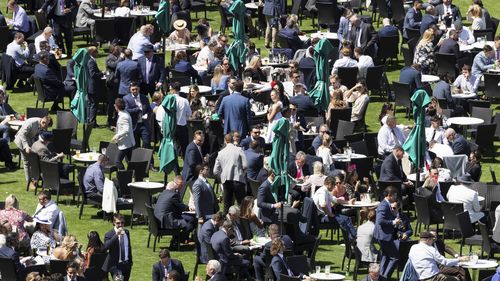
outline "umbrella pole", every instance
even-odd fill
[[[422,157],[420,149],[421,148],[420,143],[420,138],[417,134],[417,162],[416,175],[415,192],[420,185],[420,179],[421,167]]]

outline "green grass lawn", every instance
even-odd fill
[[[92,230],[98,231],[103,239],[105,232],[111,229],[112,225],[108,222],[96,217],[97,208],[86,207],[81,220],[78,219],[78,209],[75,203],[70,201],[70,197],[63,196],[60,205],[66,216],[69,228],[69,233],[74,234],[82,244],[87,245],[86,234]],[[158,260],[158,249],[156,253],[146,247],[148,233],[146,225],[136,225],[131,232],[131,237],[134,260],[131,280],[151,280],[151,268],[153,263]],[[14,193],[20,201],[20,207],[32,215],[36,206],[37,200],[32,191],[26,193],[25,188],[24,174],[22,169],[11,173],[0,163],[0,201],[9,194]],[[340,268],[344,251],[343,246],[324,238],[321,243],[317,256],[317,260],[321,265],[332,264],[334,272],[341,272]],[[9,92],[9,103],[19,112],[23,112],[25,107],[35,107],[36,97],[30,92]],[[369,131],[379,131],[378,114],[383,101],[376,97],[372,97],[366,118]],[[183,263],[186,271],[190,271],[192,277],[195,260],[195,252],[193,248],[183,248],[181,252],[172,252],[173,258],[180,259]],[[91,147],[98,147],[99,141],[109,141],[113,133],[107,129],[102,128],[93,130],[90,140]],[[220,21],[217,6],[211,6],[207,15],[214,30],[218,32]],[[485,6],[493,17],[500,17],[500,9],[498,0],[483,0]],[[482,181],[487,182],[491,181],[489,170],[490,165],[500,175],[500,168],[498,164],[489,161],[484,163]],[[390,81],[398,80],[399,70],[403,63],[402,56],[400,56],[399,65],[388,65],[388,76]],[[301,29],[306,32],[313,32],[317,28],[312,26],[310,20],[303,20]],[[459,6],[464,15],[471,0],[457,0],[453,2]],[[104,70],[104,63],[107,51],[101,48],[98,60],[100,69]],[[156,173],[151,173],[150,181],[163,181],[163,174]],[[264,56],[266,52],[263,46],[263,39],[252,38],[256,45],[263,50]],[[405,120],[403,112],[397,112],[401,122],[410,124],[411,120]],[[85,47],[83,40],[75,40],[75,48]],[[165,247],[169,245],[169,238],[164,238],[158,246]],[[98,115],[98,123],[102,125],[107,121],[104,115]],[[203,265],[198,271],[198,275],[205,274]],[[5,2],[0,5],[0,9],[5,9]],[[457,247],[457,239],[452,244]],[[129,212],[125,212],[128,221]],[[80,129],[79,136],[83,135]],[[352,271],[354,263],[350,266]],[[202,16],[203,12],[197,15]],[[365,10],[364,14],[369,14]],[[157,158],[155,163],[159,163]]]

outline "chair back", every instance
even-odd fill
[[[473,32],[474,38],[478,39],[476,38],[486,37],[486,40],[489,41],[493,41],[494,37],[494,33],[492,29],[485,29],[483,30],[473,30]]]
[[[113,163],[113,165],[114,165],[116,158],[117,160],[119,150],[118,147],[119,146],[115,143],[109,143],[107,147],[106,148],[106,156],[108,157],[109,161],[109,163]],[[100,151],[102,151],[101,149]]]
[[[474,117],[482,119],[484,122],[481,124],[484,125],[491,124],[491,121],[493,116],[493,112],[491,108],[477,107],[472,107],[471,110],[471,117]]]
[[[339,123],[340,120],[349,121],[351,120],[352,108],[348,108],[330,109],[330,121],[329,126],[330,134],[333,136],[337,134]],[[347,135],[352,134],[352,132],[347,134]]]
[[[499,86],[500,80],[500,75],[486,72],[483,74],[484,80],[484,92],[486,97],[495,99],[496,98],[500,98],[500,84]]]
[[[354,142],[362,141],[364,136],[363,133],[355,133],[351,135],[345,135],[344,137],[349,143],[350,144]]]
[[[78,124],[78,121],[71,111],[57,111],[56,120],[56,128],[59,129],[72,129],[72,135],[75,139],[77,135]]]
[[[354,122],[339,120],[338,123],[338,128],[336,132],[336,136],[335,139],[338,140],[344,140],[345,135],[349,135],[353,133],[354,132],[355,124]]]
[[[494,117],[493,123],[498,124],[500,124],[500,113],[496,113]],[[496,138],[500,138],[500,126],[497,126],[495,132],[495,136]]]
[[[307,275],[307,274],[310,270],[310,269],[308,265],[307,256],[303,255],[292,255],[294,256],[290,256],[286,257],[286,260],[289,266],[293,272],[295,276],[303,275]]]
[[[359,70],[358,67],[340,67],[337,69],[337,73],[342,82],[342,84],[346,86],[349,90],[350,89],[356,85],[357,81],[357,75]]]
[[[378,91],[382,91],[382,82],[383,74],[385,70],[385,65],[379,65],[377,66],[368,67],[367,69],[366,76],[366,81],[367,87],[369,91],[374,91],[374,90]]]
[[[4,53],[6,50],[7,46],[11,41],[10,39],[9,41],[10,35],[9,27],[7,26],[1,26],[0,29],[0,52]]]
[[[438,75],[447,73],[450,78],[450,79],[454,80],[457,76],[457,69],[455,65],[457,60],[454,54],[449,54],[437,53],[436,56],[436,60],[438,67]]]
[[[136,148],[132,151],[131,160],[133,162],[141,162],[145,161],[149,163],[148,164],[145,170],[145,173],[148,174],[148,172],[151,160],[153,156],[153,151],[152,149],[144,148]]]
[[[402,23],[404,19],[406,14],[403,6],[403,2],[398,0],[390,0],[391,7],[393,15],[393,21],[399,24],[400,23]]]
[[[400,260],[399,258],[398,265],[398,271],[402,271],[403,270],[405,265],[408,260],[409,250],[410,252],[411,247],[420,242],[417,240],[411,240],[409,241],[400,241],[399,250],[398,249]]]
[[[309,67],[314,65],[314,61],[312,58],[306,57],[299,61],[299,70],[303,73],[304,77],[304,83],[307,89],[309,89],[313,88],[316,82],[316,69],[313,67]]]
[[[486,252],[487,254],[487,258],[491,258],[493,255],[493,247],[491,242],[491,238],[490,238],[488,229],[486,225],[480,221],[476,222],[478,223],[479,228],[482,238],[482,251]]]
[[[355,151],[355,153],[357,153],[365,155],[369,155],[369,153],[366,141],[360,140],[362,141],[350,142],[349,144],[353,151]]]
[[[150,192],[149,191],[144,189],[131,187],[130,189],[131,193],[131,197],[133,198],[133,211],[132,211],[134,215],[146,215],[148,214],[146,208],[145,209],[145,204],[152,205],[152,201],[151,199]]]
[[[71,151],[71,145],[70,147],[73,132],[73,128],[68,128],[66,129],[53,129],[53,140],[52,145],[54,149],[55,152],[59,153],[63,153],[66,155],[70,155]]]
[[[127,170],[135,172],[134,173],[134,177],[135,181],[143,181],[147,174],[146,173],[146,169],[149,167],[148,162],[149,161],[141,161],[139,162],[131,161],[128,163]]]
[[[468,107],[468,111],[471,112],[473,107],[486,108],[490,108],[491,106],[491,101],[489,100],[473,99],[475,100],[467,100]]]
[[[117,179],[118,183],[117,189],[119,193],[120,197],[130,197],[131,195],[130,188],[128,187],[128,183],[132,182],[133,174],[134,170],[118,170],[116,174]]]
[[[459,226],[460,231],[462,235],[462,240],[469,237],[473,236],[475,234],[474,231],[473,226],[470,220],[469,211],[465,211],[460,213],[456,214]]]
[[[392,58],[396,58],[396,60],[399,53],[399,35],[395,36],[379,37],[379,39],[378,58],[383,59]]]
[[[458,220],[457,214],[464,212],[463,203],[442,202],[441,205],[441,209],[442,207],[444,221],[443,226],[443,230],[459,230],[460,226]]]
[[[60,178],[58,164],[57,162],[50,162],[41,160],[40,163],[40,167],[43,179],[43,187],[52,190],[58,190],[60,186]]]
[[[115,26],[116,22],[115,19],[110,19],[96,18],[95,21],[95,40],[96,42],[105,43],[111,42],[114,40],[115,36]]]
[[[408,41],[414,39],[418,41],[421,36],[419,27],[415,29],[413,28],[405,28],[406,33]]]
[[[38,78],[34,76],[33,77],[34,84],[35,86],[35,90],[37,94],[37,97],[38,101],[42,102],[51,101],[54,99],[50,99],[45,96],[43,85],[41,80]]]
[[[88,167],[78,167],[78,173],[77,178],[79,186],[79,191],[82,196],[82,203],[80,204],[85,204],[87,203],[87,199],[86,190],[84,184],[84,176],[86,172],[87,168]]]
[[[40,12],[36,11],[35,14],[35,18],[37,23],[40,30],[42,30],[46,27],[48,26],[47,18],[44,12]]]
[[[413,63],[414,58],[414,54],[411,52],[409,48],[405,46],[401,46],[401,51],[403,55],[405,66],[411,66]]]
[[[392,89],[394,93],[395,97],[395,106],[401,106],[410,107],[411,101],[411,86],[408,84],[398,82],[394,81],[392,85]]]
[[[309,264],[310,268],[314,268],[315,264],[315,260],[317,252],[318,249],[321,241],[322,236],[321,234],[317,237],[316,237],[313,248],[309,257],[310,261]]]
[[[0,271],[2,279],[3,280],[18,280],[17,275],[16,267],[13,260],[9,258],[1,257],[0,258]]]
[[[136,22],[137,18],[135,17],[116,17],[114,18],[115,22],[115,35],[116,37],[122,45],[128,45],[130,38],[132,37],[136,30]]]
[[[155,237],[158,233],[159,228],[160,230],[160,225],[161,225],[157,218],[155,217],[154,213],[154,209],[150,204],[146,203],[144,204],[148,220],[148,228],[149,232],[153,234]]]
[[[369,133],[364,133],[364,141],[368,149],[368,154],[365,155],[373,156],[375,158],[379,157],[378,156],[377,147],[378,149],[378,144],[377,137],[378,133],[376,132],[373,132]]]
[[[50,263],[50,273],[52,274],[57,273],[66,274],[66,270],[67,264],[71,261],[67,260],[52,260],[51,258]]]
[[[468,155],[450,155],[452,156],[447,156],[443,157],[443,161],[446,168],[450,170],[450,175],[452,178],[456,178],[465,174],[465,170],[468,159]]]
[[[416,215],[417,223],[421,223],[427,226],[431,223],[431,217],[429,203],[430,205],[429,199],[425,197],[415,193],[413,196],[415,203]]]
[[[316,2],[317,14],[318,25],[324,25],[328,26],[336,24],[338,24],[340,16],[338,14],[336,4],[334,7],[334,3],[324,2]]]
[[[27,119],[35,117],[37,117],[41,118],[47,116],[49,113],[48,109],[42,108],[28,108],[30,107],[26,108],[26,117]]]
[[[356,166],[356,171],[360,179],[361,178],[365,178],[363,177],[372,178],[373,164],[373,159],[375,159],[371,156],[367,156],[369,157],[359,158],[351,158],[351,164],[355,164]],[[355,152],[359,153],[358,151]]]
[[[494,143],[495,133],[499,125],[496,123],[492,123],[494,124],[482,125],[478,125],[477,129],[476,138],[475,144],[478,146],[481,151],[488,150],[486,149],[494,150]],[[495,154],[495,152],[492,153]]]
[[[28,155],[29,174],[32,180],[37,181],[41,179],[41,175],[40,160],[38,154],[34,153],[35,152],[30,152]]]

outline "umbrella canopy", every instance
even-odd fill
[[[173,94],[168,94],[164,99],[161,105],[164,109],[165,113],[162,126],[163,132],[163,137],[161,141],[158,153],[160,161],[160,171],[163,171],[167,174],[174,169],[175,165],[175,161],[177,157],[176,154],[173,141],[175,134],[177,121],[176,118],[176,98]]]
[[[70,105],[72,113],[74,114],[77,119],[79,123],[85,123],[87,119],[87,89],[88,81],[90,78],[88,67],[87,67],[90,56],[86,48],[80,48],[75,54],[72,58],[75,62],[74,69],[74,74],[76,82],[77,91]]]
[[[234,39],[230,45],[227,51],[227,55],[230,63],[234,70],[238,73],[239,66],[245,62],[247,50],[244,44],[245,36],[245,14],[246,8],[242,0],[235,0],[227,11],[233,15],[233,20],[232,27],[233,35]]]
[[[272,150],[269,161],[269,166],[273,171],[275,175],[275,179],[272,185],[272,191],[273,195],[277,201],[281,199],[277,196],[280,194],[280,187],[285,186],[285,199],[287,196],[290,183],[290,178],[288,177],[287,162],[288,157],[289,153],[289,136],[290,124],[287,118],[280,118],[276,123],[273,128],[269,128],[275,133],[274,138],[272,142]]]
[[[170,5],[168,0],[161,0],[159,6],[158,10],[155,16],[155,20],[158,25],[160,29],[164,34],[168,34],[170,30],[170,24],[171,20],[170,16],[169,7]]]
[[[330,53],[333,49],[333,45],[329,41],[329,40],[323,37],[316,45],[314,49],[314,59],[316,67],[316,76],[317,80],[315,85],[313,89],[309,92],[309,95],[313,101],[314,105],[319,109],[326,111],[328,107],[330,101],[329,86],[329,64],[328,60]]]
[[[416,124],[412,130],[409,136],[403,145],[403,149],[408,155],[410,160],[416,168],[420,168],[423,166],[423,162],[425,158],[426,145],[425,138],[425,130],[424,126],[425,116],[425,111],[428,105],[431,101],[425,90],[417,90],[413,95],[411,99],[413,106],[413,113],[414,119]]]

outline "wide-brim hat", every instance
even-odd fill
[[[185,20],[179,19],[175,21],[174,20],[173,27],[177,30],[182,30],[186,28],[187,26],[187,22]]]
[[[49,220],[51,219],[40,217],[36,217],[36,215],[33,219],[34,222],[41,224],[51,225],[53,223]]]

